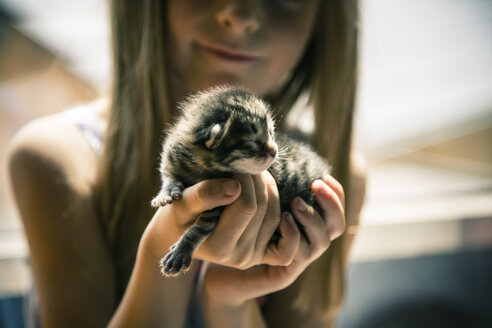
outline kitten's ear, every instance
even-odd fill
[[[208,149],[212,149],[212,148],[216,142],[217,139],[220,138],[222,127],[220,124],[216,124],[210,127],[209,128],[209,135],[208,139],[205,143],[205,145]]]
[[[231,123],[230,118],[227,122],[223,123],[219,123],[213,124],[203,129],[197,136],[196,143],[203,143],[208,149],[212,150],[216,148],[220,144],[224,137],[228,133]]]

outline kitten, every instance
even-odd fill
[[[286,135],[274,133],[274,122],[271,116],[269,107],[262,101],[247,91],[224,87],[218,87],[189,97],[180,107],[182,114],[174,126],[170,128],[163,146],[160,168],[162,187],[159,193],[151,202],[153,207],[165,206],[182,197],[183,189],[206,179],[233,177],[232,173],[242,173],[257,174],[268,169],[276,181],[279,192],[281,211],[290,211],[290,203],[295,196],[299,196],[319,211],[319,207],[315,201],[310,189],[311,182],[322,177],[330,172],[330,167],[306,144]],[[201,214],[194,223],[171,248],[169,253],[161,260],[161,273],[169,277],[189,269],[193,253],[212,232],[216,225],[224,207],[218,207]],[[280,237],[278,228],[271,242],[277,242]]]

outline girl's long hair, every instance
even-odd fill
[[[109,123],[100,170],[100,182],[97,188],[100,214],[107,236],[108,243],[113,253],[115,271],[118,279],[118,298],[124,293],[135,259],[137,246],[144,229],[153,214],[148,202],[159,189],[160,183],[158,165],[163,129],[173,118],[174,106],[169,102],[167,64],[165,48],[166,22],[165,1],[144,0],[140,1],[122,0],[112,0],[110,9],[112,27],[113,65],[113,87]],[[344,186],[348,186],[350,173],[349,164],[357,69],[357,29],[358,11],[357,0],[320,1],[318,17],[312,39],[291,78],[280,94],[268,99],[281,121],[300,95],[307,93],[314,113],[314,128],[311,141],[316,150],[329,161],[333,168],[333,174]],[[301,307],[308,306],[312,288],[321,288],[326,291],[320,302],[329,310],[338,307],[342,301],[344,260],[343,251],[344,236],[332,243],[328,251],[309,267],[296,283],[303,284],[296,303]],[[351,195],[346,195],[347,203]]]

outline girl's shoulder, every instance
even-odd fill
[[[34,120],[23,127],[17,132],[9,146],[7,154],[10,165],[12,182],[17,183],[17,179],[31,179],[31,183],[36,183],[36,176],[30,176],[34,173],[38,174],[44,172],[56,172],[74,190],[87,191],[95,182],[103,135],[106,128],[105,109],[107,102],[103,100],[89,104],[75,107],[59,113]],[[12,175],[14,171],[21,175]]]

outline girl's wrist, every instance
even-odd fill
[[[196,275],[196,267],[192,265],[188,274],[183,274],[177,277],[170,278],[162,277],[159,267],[160,260],[174,242],[173,240],[176,236],[175,229],[172,217],[167,216],[160,208],[149,223],[141,238],[135,263],[126,292],[110,325],[115,327],[124,326],[156,326],[162,324],[163,316],[168,321],[166,326],[179,327],[184,326],[187,306]]]
[[[147,226],[141,238],[138,252],[142,253],[149,259],[153,258],[157,264],[163,256],[167,253],[170,248],[177,240],[182,232],[165,210],[164,208],[159,208],[155,213],[153,217]]]
[[[226,267],[214,263],[204,262],[200,271],[199,284],[201,292],[202,303],[209,304],[214,307],[232,310],[236,308],[239,308],[250,300],[241,290],[241,288],[237,288],[239,283],[241,285],[241,271],[237,269]],[[225,274],[221,274],[216,272],[218,267],[223,273],[228,272]],[[231,278],[230,272],[237,273]],[[210,267],[212,273],[208,272]]]
[[[219,301],[213,298],[207,297],[202,297],[202,307],[204,311],[204,316],[207,324],[211,326],[224,325],[228,327],[266,327],[266,324],[260,310],[258,303],[254,300],[248,300],[234,304],[226,302]]]

